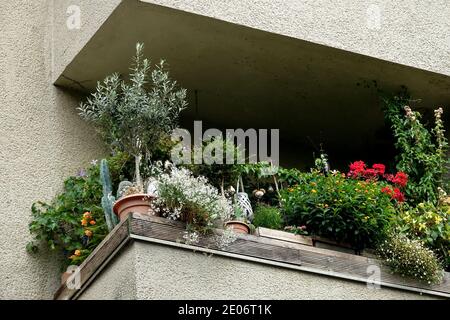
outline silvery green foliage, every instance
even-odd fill
[[[227,229],[223,231],[221,235],[216,235],[215,238],[215,243],[218,248],[222,250],[226,248],[230,245],[235,241],[237,240],[237,236],[235,232],[234,231],[230,229]]]
[[[100,175],[103,191],[103,196],[101,200],[102,207],[104,212],[105,218],[109,231],[111,231],[118,222],[118,218],[113,211],[113,205],[116,199],[112,195],[112,189],[110,175],[108,165],[106,159],[102,159],[100,165]]]
[[[209,218],[211,222],[217,219],[221,219],[224,221],[229,220],[233,213],[233,208],[230,200],[219,194],[218,190],[213,186],[209,184],[206,178],[202,176],[194,177],[191,171],[184,168],[180,168],[172,167],[170,172],[162,174],[157,178],[157,182],[158,198],[152,202],[155,212],[159,213],[164,216],[174,220],[179,220],[184,206],[188,203],[194,203],[209,213]]]
[[[139,185],[141,181],[139,165],[142,155],[150,154],[157,145],[162,136],[169,134],[177,125],[179,114],[186,106],[186,89],[179,89],[176,81],[171,81],[163,60],[151,70],[149,59],[143,59],[143,44],[137,43],[136,48],[136,54],[131,65],[128,83],[116,73],[106,77],[102,83],[98,82],[96,92],[92,93],[86,103],[82,103],[78,109],[81,117],[93,123],[106,142],[113,146],[117,146],[122,150],[136,157],[136,179]]]
[[[183,237],[185,244],[190,245],[194,245],[198,243],[200,238],[199,237],[199,233],[195,231],[185,231],[183,235]]]

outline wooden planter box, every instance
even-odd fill
[[[284,231],[258,227],[256,230],[255,235],[260,237],[279,240],[284,241],[305,245],[312,246],[319,248],[331,250],[351,254],[355,254],[362,255],[368,257],[374,258],[375,256],[373,250],[367,249],[361,250],[361,252],[356,252],[354,248],[348,243],[337,242],[330,239],[325,238],[317,236],[309,236],[297,235],[293,233]]]
[[[290,242],[306,245],[313,246],[314,244],[312,237],[307,236],[297,235],[293,233],[279,230],[270,229],[268,228],[258,227],[256,230],[255,235],[261,237],[280,240]]]
[[[236,234],[236,240],[225,247],[218,247],[215,236],[223,234],[224,230],[216,229],[213,234],[208,236],[200,235],[199,241],[194,244],[189,244],[182,241],[186,231],[185,224],[159,217],[144,217],[130,214],[126,220],[120,222],[84,262],[79,268],[81,287],[73,289],[64,284],[60,288],[55,295],[55,299],[76,299],[81,293],[95,278],[115,255],[130,241],[138,241],[149,242],[202,253],[219,255],[232,259],[238,259],[327,276],[335,277],[367,284],[370,269],[377,265],[380,269],[380,285],[393,288],[450,298],[450,273],[445,273],[443,283],[436,285],[429,285],[413,279],[404,278],[394,274],[378,260],[363,256],[336,251],[313,246],[313,238],[276,230],[258,228],[255,235],[243,234]]]

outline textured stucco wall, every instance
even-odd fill
[[[30,205],[37,200],[49,200],[61,189],[63,179],[94,158],[98,158],[104,152],[92,129],[78,118],[75,110],[80,98],[54,87],[53,81],[115,8],[120,0],[12,0],[0,1],[0,193],[4,197],[0,203],[0,288],[0,299],[15,298],[51,298],[59,283],[59,267],[54,255],[29,256],[23,248],[30,238],[27,227],[30,220]],[[332,1],[328,1],[328,6],[321,1],[195,1],[153,0],[152,2],[286,35],[301,38],[427,69],[449,74],[449,1],[404,1],[400,3],[388,1],[372,1],[380,6],[384,16],[380,31],[366,29],[366,1],[346,1],[332,6],[337,10],[330,10]],[[218,279],[217,274],[246,271],[249,264],[216,257],[205,260],[203,256],[152,246],[142,248],[138,245],[140,254],[134,260],[139,265],[137,279],[150,279],[154,281],[137,281],[136,296],[140,298],[172,297],[193,298],[191,290],[195,288],[197,297],[206,297],[206,291],[223,298],[240,291],[229,291],[227,278]],[[296,294],[311,291],[318,297],[329,293],[329,283],[315,276],[252,264],[254,270],[242,291],[252,297],[267,297],[268,288],[275,293],[297,298]],[[81,13],[81,30],[68,30],[65,25],[68,4],[80,5]],[[334,280],[333,293],[361,296],[360,285]],[[278,291],[274,283],[280,282],[284,288],[291,288],[289,277],[303,283],[305,292]],[[162,279],[158,277],[161,268],[175,271],[175,276]],[[191,263],[196,268],[177,267],[170,260]],[[255,289],[262,278],[269,283],[263,293]],[[110,297],[132,297],[132,290],[125,294]],[[181,288],[177,285],[185,280],[191,285]],[[102,285],[100,281],[93,284],[92,290]],[[397,297],[405,297],[405,293],[391,293]],[[96,298],[107,297],[100,290]],[[106,272],[100,279],[114,273]]]
[[[409,292],[384,288],[377,290],[371,290],[364,284],[308,273],[223,257],[206,255],[172,247],[144,242],[133,242],[122,250],[116,257],[79,298],[84,299],[114,299],[119,297],[130,298],[130,294],[135,293],[134,299],[319,299],[428,299],[432,297]],[[129,275],[133,271],[135,275],[135,282]]]
[[[81,300],[95,300],[99,299],[112,300],[131,300],[137,298],[136,275],[136,252],[127,246],[120,253],[120,255],[116,256],[110,263],[106,273],[100,273],[91,285],[89,290],[83,292],[83,294],[78,298]]]
[[[66,9],[53,11],[53,1],[45,1],[13,0],[0,2],[0,175],[0,193],[2,197],[0,204],[0,289],[0,299],[51,298],[59,284],[59,265],[55,255],[44,254],[37,256],[31,256],[26,253],[25,246],[29,239],[28,226],[30,219],[30,208],[33,201],[50,199],[61,189],[64,178],[75,173],[77,169],[103,153],[102,145],[91,128],[78,117],[75,108],[79,102],[79,98],[52,85],[52,37],[53,15],[66,16]],[[95,10],[90,17],[95,22],[96,16]],[[101,15],[102,7],[96,7],[96,11]]]
[[[52,9],[51,13],[53,22],[51,31],[53,40],[53,44],[52,48],[53,54],[53,74],[52,81],[55,81],[58,76],[63,72],[65,68],[92,37],[98,29],[110,15],[116,7],[120,4],[121,0],[51,0],[52,4]],[[74,28],[74,24],[69,23],[70,28],[67,27],[68,18],[72,15],[76,15],[79,13],[80,29]]]
[[[144,2],[157,4],[211,17],[238,24],[334,47],[375,57],[440,73],[450,75],[450,2],[446,0],[403,0],[397,1],[385,0],[239,0],[140,0]]]

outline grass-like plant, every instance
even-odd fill
[[[255,210],[253,224],[257,227],[262,227],[274,229],[280,229],[283,223],[281,214],[279,208],[269,206],[264,204],[258,204]]]

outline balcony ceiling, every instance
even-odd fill
[[[145,42],[147,55],[156,63],[162,57],[168,62],[172,77],[188,90],[190,108],[184,113],[183,120],[186,126],[194,119],[204,120],[204,126],[223,128],[280,128],[281,139],[307,152],[312,148],[311,140],[316,146],[320,143],[351,152],[357,156],[384,150],[389,143],[388,131],[383,124],[383,119],[373,81],[387,91],[397,91],[401,85],[407,86],[415,99],[420,97],[421,103],[415,106],[425,109],[431,109],[437,106],[450,106],[450,77],[304,41],[261,31],[215,19],[137,1],[128,0],[121,3],[85,46],[66,67],[54,84],[88,93],[95,88],[96,82],[113,72],[128,73],[130,59],[134,52],[136,41]]]

